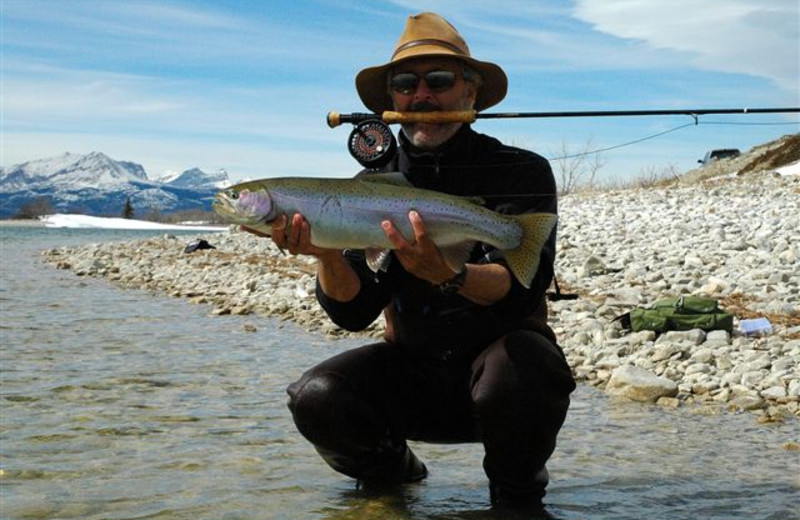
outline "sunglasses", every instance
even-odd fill
[[[417,89],[421,80],[424,79],[428,89],[435,93],[441,93],[450,90],[455,84],[457,78],[455,72],[443,70],[436,70],[426,73],[421,77],[413,73],[400,73],[393,76],[390,80],[389,85],[391,89],[397,93],[407,95],[414,93]]]

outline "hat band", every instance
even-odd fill
[[[446,41],[435,39],[422,39],[408,42],[397,48],[392,56],[392,60],[401,52],[414,47],[422,45],[432,45],[444,47],[454,51],[459,54],[467,56],[468,54],[463,50],[457,46]]]

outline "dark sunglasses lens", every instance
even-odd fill
[[[440,92],[448,90],[454,86],[456,78],[455,73],[450,71],[432,71],[425,75],[425,81],[429,89],[433,91]]]
[[[415,91],[419,83],[419,79],[415,74],[409,73],[401,73],[392,77],[390,84],[391,88],[395,91],[402,94],[410,94]]]

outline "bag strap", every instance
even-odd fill
[[[579,298],[579,295],[576,293],[570,293],[566,294],[561,292],[560,288],[557,281],[557,277],[553,276],[553,281],[555,292],[547,292],[546,294],[549,301],[571,300],[575,300]]]

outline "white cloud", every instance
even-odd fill
[[[689,53],[689,59],[695,67],[710,70],[746,74],[770,79],[782,88],[798,93],[800,72],[800,4],[795,0],[702,0],[673,0],[668,2],[653,0],[577,0],[574,12],[576,17],[592,25],[596,30],[622,38],[639,40],[654,48],[679,51]]]

